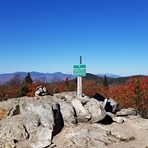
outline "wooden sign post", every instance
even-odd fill
[[[73,75],[76,76],[77,76],[77,97],[80,98],[82,97],[82,77],[86,76],[86,65],[83,65],[82,62],[82,56],[80,56],[80,64],[78,65],[74,65],[73,68]]]

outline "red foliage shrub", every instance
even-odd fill
[[[82,91],[85,95],[87,95],[91,97],[93,97],[96,92],[98,92],[98,87],[99,87],[97,83],[93,80],[87,80],[83,82]]]
[[[138,76],[140,77],[132,77],[127,83],[120,85],[110,85],[107,89],[102,86],[102,85],[95,82],[96,81],[88,80],[84,82],[83,83],[83,93],[91,97],[93,97],[94,94],[98,92],[106,98],[110,97],[114,99],[119,103],[120,107],[121,108],[125,108],[132,107],[138,110],[142,117],[148,118],[148,113],[147,115],[148,109],[148,77],[142,77]]]
[[[133,77],[123,86],[124,85],[120,85],[113,87],[112,88],[110,91],[110,96],[113,98],[120,104],[121,108],[132,107],[138,110],[140,114],[144,117],[147,116],[148,108],[147,106],[148,102],[148,77],[142,77],[138,76],[140,77]]]

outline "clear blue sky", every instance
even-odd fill
[[[87,72],[96,74],[105,73],[111,73],[123,76],[142,74],[148,75],[148,0],[0,0],[0,73],[9,73],[19,71],[27,72],[30,71],[34,71],[51,73],[59,71],[66,73],[73,73],[73,65],[79,64],[80,55],[82,58],[82,63],[86,64]]]

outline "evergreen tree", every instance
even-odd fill
[[[29,89],[27,85],[23,85],[18,93],[18,97],[26,96],[29,91]]]
[[[54,93],[60,93],[59,89],[57,88],[55,88],[54,91]]]
[[[109,85],[108,83],[107,76],[105,75],[102,81],[102,84],[105,89],[107,89]]]
[[[30,73],[29,71],[25,78],[25,83],[28,84],[32,84],[33,82],[32,78],[31,77]]]
[[[66,77],[65,84],[67,87],[69,85],[69,81],[68,77]]]
[[[75,89],[73,82],[72,84],[71,82],[68,88],[68,91],[74,91]]]

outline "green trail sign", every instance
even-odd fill
[[[79,64],[81,65],[74,65],[73,68],[73,75],[76,76],[82,77],[86,76],[86,65]]]

